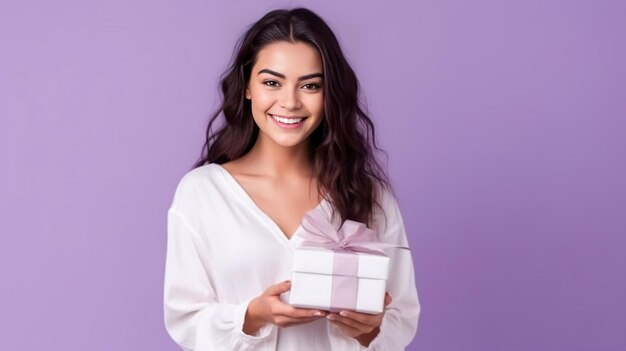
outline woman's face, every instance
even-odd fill
[[[316,48],[301,42],[294,43],[282,42],[277,42],[268,45],[259,51],[257,58],[252,70],[246,93],[246,98],[251,100],[252,115],[260,130],[259,137],[284,147],[291,147],[299,145],[308,138],[311,134],[320,124],[323,118],[323,67],[321,58]]]

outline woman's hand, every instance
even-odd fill
[[[291,286],[290,280],[268,287],[263,294],[250,301],[245,317],[243,328],[244,333],[251,335],[257,332],[260,328],[269,323],[274,324],[280,327],[286,327],[294,325],[308,323],[326,316],[326,311],[296,308],[283,302],[280,298],[281,294],[290,290]]]
[[[328,314],[327,319],[333,324],[338,326],[344,334],[355,339],[364,346],[368,346],[371,341],[378,335],[386,307],[390,304],[391,300],[389,293],[386,293],[385,295],[383,312],[374,315],[370,314],[361,313],[353,311],[341,311],[339,314],[333,313]]]

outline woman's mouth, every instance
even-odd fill
[[[303,122],[306,118],[307,117],[293,116],[285,116],[269,114],[269,115],[272,119],[279,127],[288,129],[292,129],[297,128],[303,124]]]

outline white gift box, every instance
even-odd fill
[[[288,301],[292,306],[325,310],[336,312],[343,310],[353,310],[360,312],[374,314],[381,313],[383,309],[389,265],[389,256],[343,251],[334,251],[322,248],[300,248],[295,251],[292,271],[291,286]]]

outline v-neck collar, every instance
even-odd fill
[[[301,223],[292,234],[289,238],[272,218],[260,208],[240,183],[236,180],[232,174],[219,164],[213,163],[209,165],[217,168],[222,174],[225,180],[230,184],[233,191],[239,194],[239,198],[245,202],[249,208],[265,221],[279,236],[282,240],[292,244],[296,243],[299,240],[294,240],[297,236],[298,232],[303,229]],[[322,197],[322,199],[315,208],[321,208],[327,203],[326,199]]]

